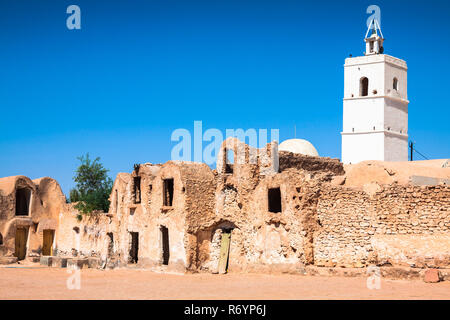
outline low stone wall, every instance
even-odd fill
[[[279,168],[280,172],[285,170],[291,168],[313,172],[319,171],[320,172],[329,172],[335,175],[342,175],[345,173],[343,164],[337,159],[333,159],[326,157],[316,157],[299,154],[295,154],[290,152],[284,151],[279,151]]]
[[[339,187],[329,187],[322,190],[317,209],[318,220],[320,227],[314,238],[314,265],[321,266],[363,267],[370,264],[400,266],[441,267],[450,267],[450,248],[449,244],[450,226],[450,188],[446,186],[405,186],[393,185],[380,188],[378,192],[370,195],[366,192]]]

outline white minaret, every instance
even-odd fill
[[[363,56],[345,59],[344,69],[343,129],[342,136],[342,163],[355,163],[366,160],[401,161],[408,161],[408,112],[407,87],[407,66],[406,61],[384,54],[383,44],[384,38],[377,20],[372,20],[365,37],[366,51]],[[368,38],[369,30],[373,33]]]

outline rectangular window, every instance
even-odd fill
[[[134,203],[141,203],[141,177],[134,177]]]
[[[172,206],[173,204],[174,181],[174,180],[175,179],[171,178],[169,179],[164,179],[163,182],[163,205],[166,206]]]
[[[21,188],[16,190],[16,215],[28,215],[29,213],[31,194],[31,190],[26,188]]]
[[[281,193],[280,188],[272,188],[268,190],[268,211],[271,212],[277,213],[282,211],[281,202]]]

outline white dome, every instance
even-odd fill
[[[281,151],[286,151],[294,153],[297,153],[310,156],[319,156],[319,155],[316,149],[309,141],[302,139],[290,139],[284,141],[279,145],[278,150]]]

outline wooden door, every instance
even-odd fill
[[[219,263],[218,272],[221,274],[225,274],[227,271],[228,267],[229,253],[231,238],[231,232],[223,232],[222,234],[221,247],[219,259]]]
[[[54,234],[54,230],[44,230],[43,233],[43,240],[42,255],[45,256],[52,256],[53,252],[52,253],[53,246]]]
[[[18,257],[18,260],[22,260],[25,259],[26,255],[26,250],[27,234],[27,230],[24,228],[19,228],[16,230],[15,241],[15,256]]]

